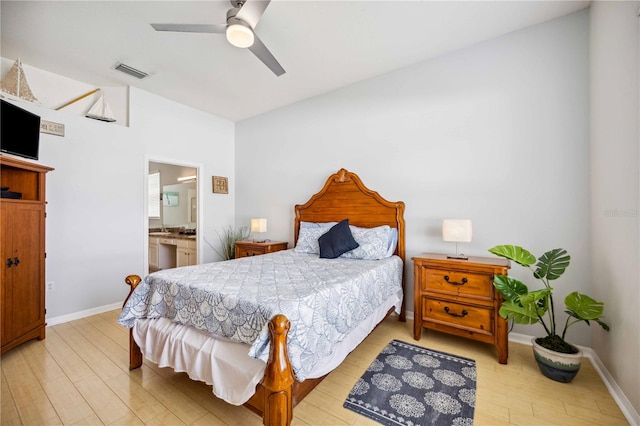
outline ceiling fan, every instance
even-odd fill
[[[247,48],[256,56],[278,77],[286,72],[283,68],[255,33],[254,30],[271,0],[230,0],[232,8],[227,11],[226,24],[150,24],[157,31],[207,33],[217,33],[226,34],[227,40],[233,45],[240,48]]]

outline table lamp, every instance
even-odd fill
[[[456,242],[456,254],[446,256],[449,258],[466,260],[469,258],[463,254],[458,254],[458,242],[471,242],[472,238],[472,224],[471,220],[461,219],[444,219],[442,225],[442,235],[443,241]]]
[[[266,233],[267,231],[267,219],[265,218],[252,218],[251,221],[251,232],[254,233]],[[261,240],[254,240],[254,242],[264,242],[267,240],[265,239]]]

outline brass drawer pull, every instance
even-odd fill
[[[467,283],[468,282],[467,278],[462,278],[461,282],[451,281],[449,281],[450,279],[448,275],[444,275],[444,280],[448,283],[452,285],[463,285]]]
[[[461,314],[449,312],[450,310],[450,308],[448,307],[444,307],[444,311],[448,314],[455,317],[463,317],[467,315],[468,315],[468,312],[466,310],[462,310]]]

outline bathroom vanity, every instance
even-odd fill
[[[189,266],[197,264],[197,244],[195,235],[183,235],[174,233],[153,232],[149,234],[149,272],[153,272],[159,270],[185,266]]]

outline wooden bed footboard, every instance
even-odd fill
[[[287,345],[287,336],[290,326],[290,322],[284,315],[278,314],[273,317],[268,324],[271,340],[269,356],[263,378],[257,387],[255,395],[244,405],[262,417],[264,426],[283,426],[290,425],[293,417],[293,408],[295,403],[294,386],[297,382],[288,356]],[[140,367],[143,362],[141,350],[133,338],[133,329],[129,330],[129,369],[132,370]],[[141,277],[137,275],[128,275],[124,281],[131,287],[129,293],[124,303],[126,303],[134,290],[141,281]],[[305,389],[307,393],[312,389]]]

